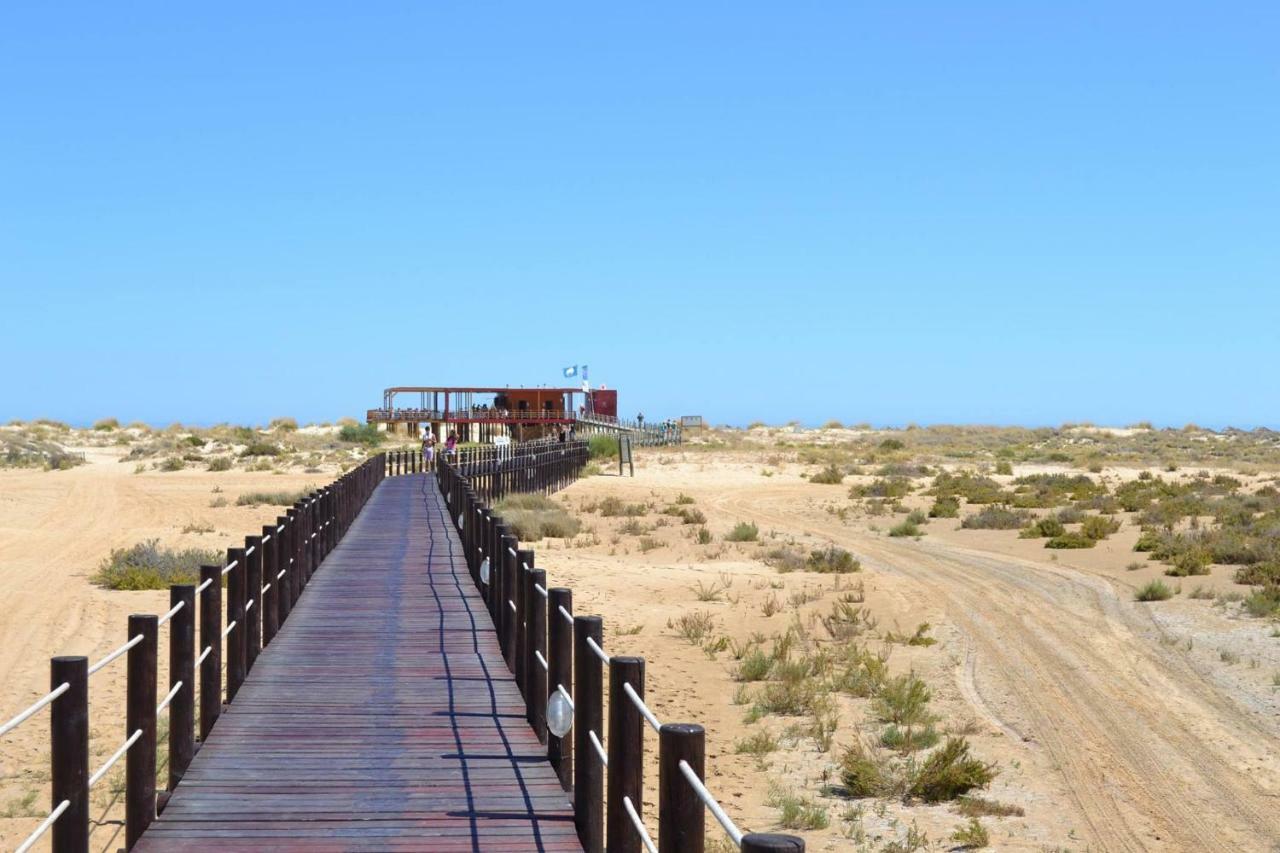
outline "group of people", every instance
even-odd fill
[[[428,430],[422,440],[422,457],[426,467],[430,468],[434,461],[437,441],[434,430]],[[444,459],[456,459],[458,439],[456,431],[450,431],[444,444]]]

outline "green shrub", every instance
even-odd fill
[[[994,765],[984,763],[970,755],[967,739],[952,737],[940,748],[929,755],[918,768],[910,782],[908,789],[909,796],[929,802],[949,801],[974,789],[986,787],[995,777],[996,773]]]
[[[1165,575],[1179,577],[1205,575],[1209,574],[1209,557],[1204,552],[1197,550],[1190,550],[1175,555],[1172,559],[1172,565],[1165,570]]]
[[[931,691],[921,678],[911,672],[888,680],[881,689],[873,705],[873,711],[881,722],[892,723],[902,726],[914,727],[926,724],[932,721],[932,716],[928,711],[928,704],[931,698]]]
[[[1081,533],[1088,538],[1095,540],[1103,540],[1109,535],[1116,532],[1120,529],[1120,523],[1117,519],[1100,516],[1090,516],[1085,518],[1082,524]]]
[[[955,830],[951,836],[951,840],[957,843],[961,849],[980,849],[988,846],[990,841],[988,832],[976,817],[971,817],[968,822]]]
[[[997,461],[995,468],[995,473],[998,475],[1012,475],[1013,473],[1012,465],[1008,460]]]
[[[119,421],[115,418],[105,418],[94,422],[92,428],[96,431],[113,431],[119,428]]]
[[[711,543],[713,539],[711,532],[705,527],[701,527],[697,532],[695,539],[698,545],[706,545]]]
[[[581,523],[575,518],[559,503],[541,494],[514,494],[500,500],[493,508],[494,513],[511,526],[516,537],[523,542],[533,542],[546,538],[571,538],[581,530]]]
[[[822,484],[842,484],[844,477],[843,472],[836,465],[832,464],[812,475],[809,479],[811,483]]]
[[[987,506],[977,513],[963,519],[960,526],[965,529],[1017,529],[1022,527],[1028,518],[1027,513],[1000,506]]]
[[[880,442],[878,446],[880,450],[892,452],[905,449],[905,443],[899,439],[893,438],[886,438]]]
[[[821,573],[850,573],[860,571],[861,567],[860,563],[851,552],[833,545],[826,548],[811,551],[803,567],[810,571]]]
[[[291,432],[298,430],[298,425],[296,419],[289,417],[279,417],[270,421],[269,425],[269,429],[276,431]]]
[[[1169,599],[1174,595],[1174,591],[1168,586],[1160,580],[1156,579],[1143,586],[1136,592],[1135,597],[1137,601],[1147,602],[1154,601],[1161,601]]]
[[[639,503],[626,504],[617,496],[609,496],[600,501],[598,508],[600,515],[607,517],[641,517],[647,515],[649,509],[645,504]]]
[[[339,441],[355,444],[362,444],[372,447],[379,445],[386,439],[386,435],[374,424],[356,425],[348,424],[341,427],[337,435]]]
[[[1280,584],[1280,563],[1274,562],[1262,562],[1238,568],[1235,573],[1235,582],[1239,584],[1258,585],[1267,585]]]
[[[955,497],[943,497],[936,499],[929,511],[929,516],[933,518],[955,518],[959,516],[959,500]]]
[[[259,441],[253,441],[248,444],[240,454],[241,457],[254,457],[279,456],[282,452],[280,447],[272,443]]]
[[[881,744],[887,748],[904,753],[933,748],[940,739],[940,735],[932,724],[927,724],[918,730],[910,727],[900,727],[895,724],[890,724],[881,735]]]
[[[1045,544],[1045,548],[1056,549],[1083,549],[1095,547],[1097,540],[1078,532],[1071,531],[1047,540]]]
[[[619,452],[619,445],[617,437],[610,435],[592,435],[588,441],[589,455],[592,460],[617,457]]]
[[[856,740],[842,755],[839,766],[840,779],[848,796],[857,799],[882,796],[889,794],[893,784],[891,775],[886,765],[867,752]]]
[[[170,585],[198,583],[200,565],[222,565],[222,554],[217,551],[194,548],[178,550],[160,547],[155,538],[124,549],[113,549],[108,557],[104,559],[91,579],[97,585],[114,590],[134,590],[167,589]]]
[[[301,489],[290,491],[258,492],[252,492],[241,494],[236,501],[236,506],[251,506],[268,505],[289,507],[304,499],[315,490],[311,485]]]
[[[756,647],[746,654],[740,662],[734,677],[737,681],[748,682],[760,681],[767,678],[773,662],[771,657],[765,653],[760,648]]]
[[[876,497],[881,498],[900,498],[909,494],[912,490],[912,485],[910,479],[903,477],[889,477],[887,478],[879,478],[866,485],[855,485],[850,488],[849,493],[850,498]]]
[[[1056,518],[1050,516],[1036,521],[1024,528],[1019,534],[1020,538],[1034,538],[1057,537],[1063,535],[1066,531],[1064,524]]]
[[[207,470],[213,472],[229,471],[232,467],[232,460],[228,457],[215,457],[208,460]]]
[[[697,508],[683,507],[678,514],[684,524],[705,524],[707,519],[704,513]]]
[[[1259,617],[1267,617],[1276,615],[1280,610],[1280,586],[1274,585],[1269,585],[1260,590],[1255,590],[1243,600],[1243,609],[1252,616]]]
[[[778,823],[782,828],[801,830],[818,830],[826,828],[829,823],[827,809],[806,797],[795,795],[794,793],[774,791],[770,793],[769,803],[779,809]]]
[[[888,532],[889,537],[915,537],[922,534],[917,524],[908,519],[901,522],[891,527]]]
[[[159,470],[163,472],[173,472],[181,470],[185,468],[185,463],[183,459],[179,457],[168,457],[159,466]]]
[[[757,525],[753,522],[739,522],[735,526],[725,537],[726,541],[741,542],[757,541],[759,533]]]

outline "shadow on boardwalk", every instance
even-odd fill
[[[438,490],[428,474],[383,480],[339,547],[327,557],[275,641],[264,651],[229,709],[220,719],[158,820],[147,831],[135,850],[580,850],[568,800],[524,716],[524,702],[500,654],[486,609],[470,579]]]

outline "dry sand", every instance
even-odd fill
[[[49,657],[60,654],[87,655],[94,661],[126,640],[128,613],[160,613],[168,608],[168,591],[111,592],[92,585],[88,579],[111,550],[156,537],[164,545],[224,549],[275,518],[281,508],[234,506],[241,491],[293,489],[330,482],[335,472],[272,475],[266,473],[189,471],[133,474],[135,463],[119,461],[127,449],[82,447],[89,464],[64,471],[0,470],[0,673],[0,717],[7,718],[49,690]],[[13,848],[48,811],[48,713],[44,711],[0,740],[0,814],[9,815],[0,819],[0,847]],[[90,678],[91,766],[95,768],[124,741],[124,659],[120,659]],[[93,818],[118,819],[118,807],[109,808],[111,775],[95,788]],[[93,849],[115,849],[117,826],[109,824],[93,832]],[[187,525],[213,528],[210,533],[182,533]],[[218,497],[227,499],[226,507],[209,506]]]
[[[1269,625],[1184,596],[1155,605],[1134,603],[1132,590],[1160,572],[1158,565],[1127,572],[1135,530],[1129,527],[1095,549],[1057,555],[1010,532],[957,530],[955,520],[935,520],[921,540],[887,538],[888,518],[841,520],[823,507],[847,501],[844,488],[808,483],[797,465],[774,466],[766,478],[756,457],[674,449],[641,452],[635,479],[604,476],[583,479],[559,496],[590,528],[571,543],[549,539],[537,547],[550,584],[573,587],[576,612],[604,615],[608,650],[647,657],[647,696],[662,720],[700,722],[708,729],[709,785],[745,829],[774,829],[779,812],[767,802],[771,784],[810,796],[829,809],[830,827],[803,833],[815,850],[880,849],[915,824],[939,850],[962,820],[947,806],[844,800],[831,791],[837,755],[856,736],[869,744],[876,734],[865,699],[839,698],[840,724],[829,752],[798,731],[764,760],[733,753],[734,741],[763,728],[780,735],[805,719],[772,717],[747,725],[736,695],[732,649],[710,654],[678,637],[667,622],[691,611],[710,611],[720,634],[742,644],[753,632],[775,636],[796,621],[817,638],[825,635],[819,617],[858,582],[882,632],[930,623],[933,647],[894,645],[889,664],[894,674],[914,670],[930,684],[942,726],[967,733],[978,757],[999,764],[1000,774],[984,796],[1025,809],[1025,816],[984,818],[996,850],[1272,850],[1280,834],[1280,762],[1275,747],[1279,706],[1271,679],[1280,669],[1280,640],[1270,636]],[[104,592],[87,579],[108,550],[154,537],[166,544],[224,548],[276,515],[276,508],[233,506],[240,491],[327,483],[332,474],[135,473],[116,448],[88,449],[90,464],[64,472],[0,471],[0,642],[0,716],[7,717],[47,690],[49,657],[60,652],[100,656],[124,640],[126,614],[164,610],[166,592]],[[0,820],[0,845],[13,846],[47,810],[47,715],[41,715],[0,741],[0,806],[17,814]],[[716,541],[695,545],[692,527],[653,513],[640,520],[659,547],[642,554],[637,537],[616,532],[623,520],[587,514],[580,507],[608,494],[663,507],[682,492],[693,497]],[[761,561],[768,548],[789,541],[802,548],[834,543],[853,551],[864,563],[858,575],[780,574]],[[123,737],[123,663],[95,675],[91,688],[94,765]],[[762,543],[726,544],[723,533],[747,519],[760,525]],[[1212,579],[1183,579],[1183,587],[1231,588],[1228,574],[1216,569]],[[693,590],[698,583],[725,587],[718,601],[698,601]],[[117,826],[96,830],[94,849],[113,849]],[[772,596],[785,606],[767,618],[760,608]],[[183,534],[187,524],[210,525],[214,533]],[[215,485],[230,505],[212,509]],[[657,794],[651,785],[646,807],[652,821]]]

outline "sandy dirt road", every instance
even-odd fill
[[[1019,736],[1061,780],[1090,848],[1119,851],[1275,850],[1280,836],[1280,759],[1276,750],[1277,726],[1225,696],[1194,669],[1177,647],[1166,644],[1145,607],[1121,597],[1107,580],[1070,569],[984,553],[937,542],[889,539],[853,530],[823,513],[805,512],[804,487],[723,490],[714,498],[716,509],[735,517],[749,517],[782,530],[819,536],[855,551],[871,569],[910,579],[924,596],[939,600],[970,646],[956,673],[963,693],[998,726]]]

